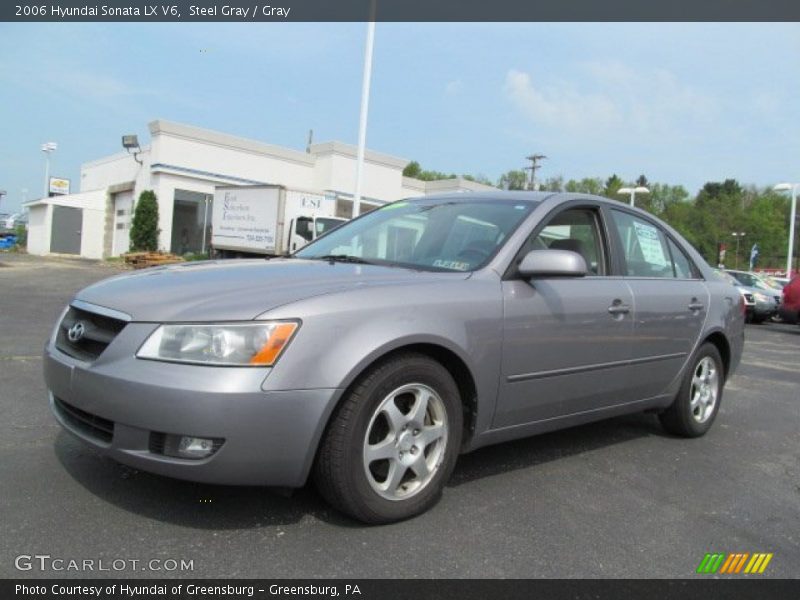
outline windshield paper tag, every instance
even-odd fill
[[[451,261],[438,259],[434,261],[433,266],[436,267],[444,268],[461,271],[465,271],[469,269],[469,263],[462,262],[456,261]]]

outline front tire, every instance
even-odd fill
[[[684,437],[698,437],[704,435],[710,428],[718,412],[724,385],[724,368],[719,351],[713,343],[705,342],[695,353],[687,370],[679,391],[672,405],[658,416],[663,427],[671,433]]]
[[[461,443],[463,416],[459,392],[453,378],[442,365],[421,354],[407,353],[389,359],[370,368],[350,390],[337,409],[323,438],[315,465],[314,479],[323,497],[337,509],[365,523],[374,524],[403,520],[424,512],[436,503],[454,467]]]

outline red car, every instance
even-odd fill
[[[779,314],[782,320],[788,323],[797,323],[800,319],[800,275],[795,275],[792,279],[783,289],[783,296],[781,304],[779,308]]]

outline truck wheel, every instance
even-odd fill
[[[671,433],[685,437],[698,437],[704,435],[710,428],[718,411],[724,386],[724,370],[718,349],[712,344],[707,342],[700,347],[692,358],[679,391],[672,405],[658,416],[663,427]]]
[[[398,521],[420,514],[437,502],[455,464],[461,443],[463,415],[458,389],[447,369],[424,355],[407,353],[378,364],[365,373],[342,401],[328,426],[316,460],[314,478],[323,497],[337,509],[365,523],[374,524]]]

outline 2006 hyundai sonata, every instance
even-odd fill
[[[312,475],[327,501],[355,518],[372,523],[397,521],[425,511],[438,499],[460,453],[491,444],[630,412],[654,410],[667,430],[681,436],[700,436],[709,429],[718,411],[725,382],[739,363],[743,344],[743,310],[738,290],[713,276],[710,267],[674,230],[646,213],[603,198],[565,194],[501,193],[422,198],[389,204],[330,232],[289,258],[196,263],[146,270],[105,280],[79,292],[62,315],[45,349],[45,377],[54,414],[64,428],[117,461],[154,473],[203,482],[299,487]]]

